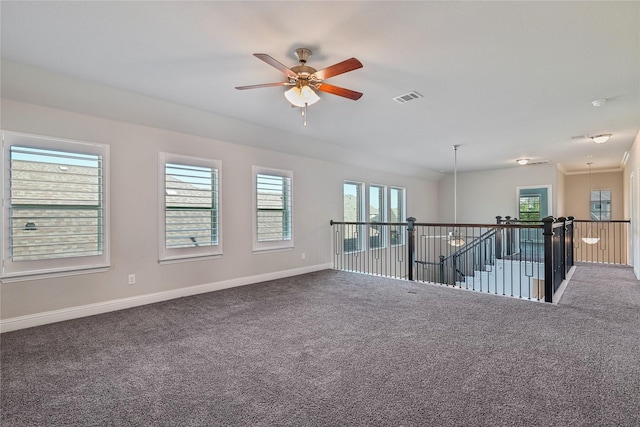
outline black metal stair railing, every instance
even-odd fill
[[[461,224],[417,223],[414,217],[403,223],[375,222],[345,222],[331,221],[334,249],[333,264],[336,269],[416,281],[435,283],[488,293],[550,302],[573,264],[573,218],[546,218],[543,222],[525,223],[514,220],[505,221],[499,216],[496,224]]]
[[[409,252],[407,248],[407,223],[367,222],[339,222],[331,220],[333,235],[333,264],[335,269],[383,276],[392,278],[413,280],[410,276]]]
[[[581,220],[574,220],[574,256],[576,262],[582,262],[626,265],[630,263],[629,256],[630,226],[630,220],[613,220],[603,221]]]
[[[470,242],[464,245],[448,256],[440,255],[440,278],[439,283],[445,283],[451,285],[455,285],[464,280],[468,276],[473,274],[474,272],[495,264],[496,255],[494,248],[496,245],[496,238],[497,228],[491,228]]]

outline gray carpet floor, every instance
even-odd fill
[[[436,286],[329,270],[8,333],[1,334],[1,426],[521,426],[640,426],[640,286],[629,267],[579,265],[558,306]]]

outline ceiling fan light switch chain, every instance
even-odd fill
[[[307,122],[306,118],[307,114],[307,108],[308,104],[306,102],[303,109],[301,113],[303,121],[303,126],[306,127],[307,127]]]

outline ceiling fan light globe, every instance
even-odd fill
[[[320,97],[312,90],[310,86],[306,85],[301,88],[301,95],[307,105],[312,105],[316,103],[316,102],[320,100]]]
[[[284,94],[285,98],[293,105],[298,107],[303,106],[305,102],[301,101],[300,88],[296,86],[295,86],[284,92]]]
[[[312,105],[317,102],[320,98],[307,84],[301,88],[297,86],[295,86],[285,92],[284,96],[291,104],[297,107],[301,107]]]

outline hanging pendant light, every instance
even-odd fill
[[[457,224],[457,151],[460,145],[453,145],[452,147],[454,150],[454,225]],[[454,227],[453,231],[449,232],[448,237],[448,243],[452,246],[459,247],[465,244],[465,240],[460,236],[459,231]]]
[[[593,245],[599,242],[600,238],[598,237],[591,237],[591,233],[592,225],[590,225],[587,236],[586,237],[582,237],[582,241],[587,244],[592,245]],[[591,213],[591,196],[592,192],[591,177],[591,167],[592,163],[590,161],[588,164],[587,162],[589,169],[589,210]]]

